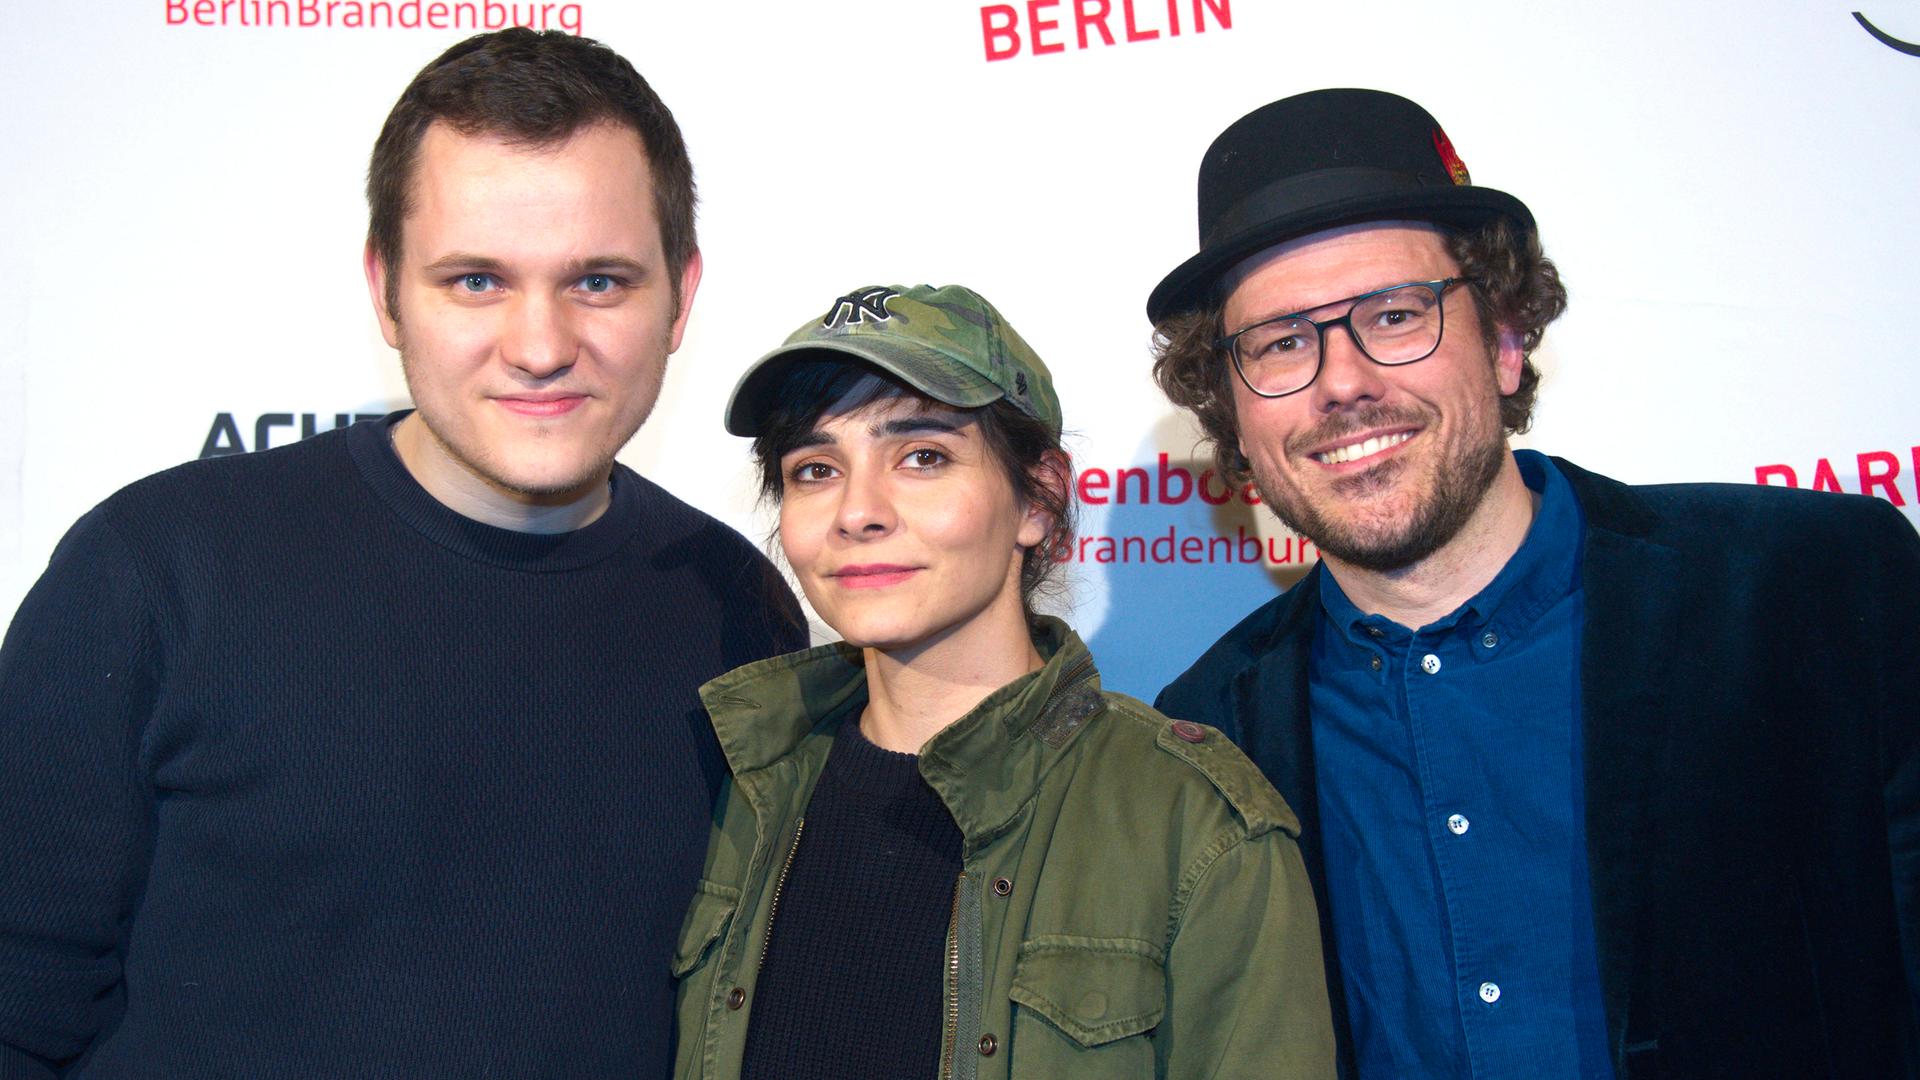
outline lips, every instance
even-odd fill
[[[920,568],[895,564],[862,564],[843,567],[827,575],[846,588],[876,588],[901,583],[917,573]]]
[[[495,401],[504,408],[519,415],[541,418],[561,416],[572,411],[588,399],[584,394],[540,394],[502,397],[495,397]]]

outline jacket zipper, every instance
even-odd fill
[[[1090,678],[1094,673],[1092,657],[1086,655],[1061,675],[1031,726],[1038,728],[1065,702],[1070,692]]]
[[[963,871],[956,882],[951,906],[947,955],[947,1012],[945,1037],[946,1051],[943,1057],[940,1075],[942,1080],[951,1078],[959,1049],[957,1045],[959,1018],[959,925],[958,921],[960,890],[964,885],[966,875]]]
[[[1062,690],[1070,688],[1082,679],[1083,675],[1092,667],[1092,657],[1088,656],[1083,658],[1071,669],[1058,680],[1055,689],[1050,697],[1058,695]]]
[[[758,971],[763,971],[770,946],[775,919],[783,889],[793,863],[804,827],[804,817],[797,819],[795,833],[777,880],[769,905],[769,919],[760,956]]]
[[[956,881],[950,916],[947,955],[947,1007],[945,1045],[940,1072],[940,1080],[951,1080],[962,1048],[957,1045],[960,1016],[959,989],[960,967],[959,917],[961,891],[965,886],[968,874],[963,870]],[[1092,657],[1083,658],[1057,681],[1048,703],[1058,700],[1063,691],[1070,689],[1089,676],[1093,667]]]

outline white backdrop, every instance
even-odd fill
[[[1920,49],[1920,4],[1905,0],[1551,6],[1517,0],[1378,0],[1364,5],[1242,0],[1064,0],[1057,3],[584,0],[469,6],[477,15],[576,27],[625,53],[670,103],[688,137],[700,183],[706,279],[658,409],[622,460],[753,536],[765,535],[742,442],[720,431],[722,401],[743,366],[853,285],[963,282],[991,297],[1054,368],[1081,469],[1148,468],[1152,487],[1160,453],[1198,473],[1193,431],[1151,387],[1143,299],[1160,276],[1195,249],[1194,178],[1200,153],[1223,126],[1265,101],[1319,86],[1370,86],[1410,95],[1439,117],[1477,181],[1527,201],[1571,290],[1570,313],[1548,333],[1533,444],[1630,481],[1712,480],[1752,484],[1767,465],[1860,492],[1862,471],[1895,477],[1867,488],[1920,522],[1914,255],[1920,240]],[[414,71],[471,28],[431,28],[433,5],[199,0],[8,0],[0,137],[0,613],[11,613],[71,521],[128,480],[199,455],[223,413],[251,451],[263,416],[273,446],[299,437],[301,416],[385,412],[406,402],[396,359],[380,341],[360,277],[365,161],[384,114]],[[1130,561],[1074,563],[1069,615],[1098,653],[1109,686],[1149,697],[1220,632],[1300,573],[1298,564],[1183,563],[1167,536],[1287,536],[1243,504],[1140,502],[1131,483],[1128,502],[1085,507],[1089,537],[1137,538]],[[1074,16],[1104,13],[1110,46],[1093,24],[1081,49]]]

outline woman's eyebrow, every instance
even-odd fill
[[[874,425],[871,432],[875,437],[907,435],[928,432],[959,434],[963,425],[959,419],[935,414],[916,414],[912,416],[893,418]]]

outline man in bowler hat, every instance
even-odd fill
[[[1219,726],[1246,747],[1303,819],[1302,847],[1319,903],[1344,1074],[1366,1077],[1915,1076],[1920,950],[1920,711],[1909,675],[1920,652],[1920,536],[1890,505],[1862,497],[1722,484],[1634,487],[1506,443],[1529,423],[1538,377],[1529,357],[1567,296],[1523,202],[1473,181],[1440,125],[1413,101],[1369,90],[1323,90],[1271,103],[1230,126],[1209,148],[1199,174],[1200,249],[1152,291],[1157,380],[1172,401],[1197,415],[1225,476],[1251,479],[1279,518],[1319,546],[1322,561],[1299,585],[1251,613],[1160,695],[1162,712]]]

